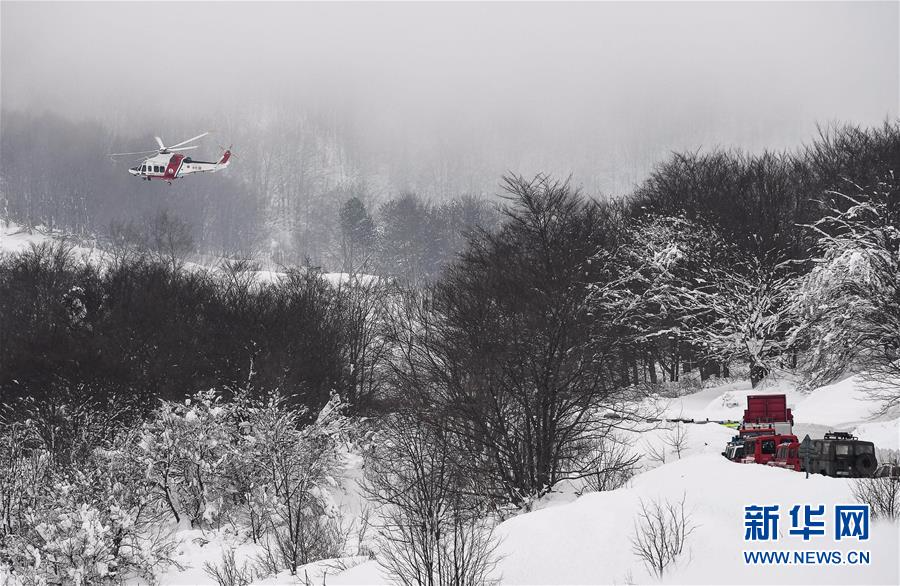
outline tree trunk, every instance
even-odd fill
[[[765,366],[755,361],[751,362],[750,371],[751,384],[753,388],[756,388],[759,383],[765,378],[769,371]]]

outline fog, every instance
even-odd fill
[[[254,149],[269,138],[252,130],[268,117],[312,112],[339,136],[360,177],[390,192],[409,188],[444,197],[451,191],[494,192],[502,172],[573,174],[576,182],[598,192],[625,193],[672,150],[738,146],[749,150],[791,148],[814,137],[817,125],[843,121],[871,126],[898,114],[898,3],[878,3],[526,3],[302,3],[2,3],[2,104],[4,111],[52,112],[76,120],[95,119],[127,139],[117,149],[153,148],[132,138],[160,134],[173,142],[213,128],[219,142],[235,142],[235,151]]]

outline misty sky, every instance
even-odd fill
[[[726,146],[786,148],[812,138],[816,123],[849,122],[870,125],[898,116],[898,2],[767,3],[458,3],[270,3],[2,3],[0,81],[4,110],[47,110],[75,118],[96,118],[131,135],[162,132],[180,140],[208,127],[228,128],[227,120],[287,107],[325,110],[358,139],[361,152],[389,158],[394,167],[449,153],[460,160],[473,155],[488,173],[549,171],[576,174],[576,178],[608,191],[624,190],[671,150]]]

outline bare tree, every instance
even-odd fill
[[[587,490],[599,492],[615,490],[626,485],[635,474],[640,460],[640,455],[634,453],[629,447],[628,443],[616,434],[612,434],[608,437],[601,439],[597,446],[597,455],[595,459],[596,469],[585,477]]]
[[[646,567],[658,577],[662,578],[667,568],[674,563],[683,552],[687,539],[696,528],[685,511],[684,506],[685,501],[684,496],[679,502],[673,503],[667,501],[653,500],[648,503],[642,500],[632,539],[633,552],[642,560]]]
[[[471,237],[468,248],[434,288],[421,296],[410,295],[405,310],[394,322],[393,337],[397,387],[424,420],[451,432],[467,455],[468,476],[483,478],[491,497],[518,506],[543,493],[562,479],[580,478],[595,471],[596,446],[601,439],[633,421],[638,390],[615,386],[612,373],[621,366],[611,354],[617,343],[601,310],[589,302],[589,281],[602,279],[609,267],[602,261],[590,262],[606,238],[604,211],[565,183],[540,176],[532,180],[509,176],[506,181],[510,202],[503,227],[493,232],[479,232]]]
[[[148,226],[148,241],[151,248],[173,271],[180,268],[185,254],[194,249],[194,242],[190,225],[175,216],[170,214],[166,209],[154,215],[150,220]]]
[[[341,331],[343,359],[345,365],[343,385],[349,404],[358,411],[368,409],[381,393],[387,381],[389,349],[387,339],[388,304],[390,300],[388,284],[380,278],[371,275],[352,273],[339,285],[337,296],[339,307],[338,311],[343,324]]]
[[[900,518],[900,477],[894,476],[884,476],[886,477],[863,478],[858,479],[853,482],[852,491],[853,496],[860,502],[868,505],[873,519],[882,518],[894,521]]]
[[[674,451],[678,459],[681,459],[683,452],[687,450],[688,431],[686,425],[681,422],[676,422],[674,427],[669,430],[669,432],[663,442]]]
[[[447,436],[440,434],[409,417],[397,416],[386,420],[376,449],[367,462],[364,488],[369,497],[379,506],[380,520],[376,525],[377,560],[394,579],[407,586],[476,586],[489,581],[496,562],[495,552],[497,545],[490,522],[484,519],[485,511],[455,460],[459,455]]]

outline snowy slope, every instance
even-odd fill
[[[12,222],[7,222],[0,217],[0,254],[4,253],[15,254],[28,250],[32,245],[39,245],[43,243],[62,240],[64,236],[41,227],[37,227],[31,230]],[[364,285],[368,285],[378,278],[372,275],[351,275],[347,273],[334,272],[321,274],[327,282],[335,287],[348,284],[353,280],[357,280]],[[81,246],[74,246],[73,253],[86,261],[94,262],[99,264],[103,264],[103,253],[100,249]],[[277,283],[286,277],[286,273],[279,270],[259,270],[254,273],[254,277],[257,283],[262,284]],[[203,258],[197,257],[198,262],[185,262],[185,268],[195,271],[215,270],[217,266],[221,264],[222,258]],[[202,263],[204,262],[210,263],[210,267]]]
[[[532,511],[503,522],[496,531],[502,540],[498,573],[502,584],[571,584],[658,583],[633,553],[630,538],[641,499],[684,500],[697,528],[690,538],[688,552],[662,583],[731,584],[774,583],[825,584],[897,584],[900,578],[896,552],[900,549],[900,532],[895,524],[873,522],[869,542],[833,541],[830,534],[804,542],[800,537],[789,535],[789,509],[796,504],[825,505],[829,529],[834,504],[853,504],[849,480],[813,476],[762,466],[734,464],[718,455],[734,431],[716,423],[688,424],[687,448],[680,459],[669,453],[665,464],[648,462],[628,487],[610,492],[575,495],[575,487],[563,486],[543,499]],[[851,429],[882,447],[896,447],[900,431],[900,420],[884,418],[866,423],[871,411],[858,376],[802,394],[791,381],[772,383],[761,389],[751,389],[748,382],[732,382],[672,400],[665,411],[669,417],[740,420],[748,394],[786,393],[800,428],[821,429]],[[743,561],[742,550],[870,550],[872,563],[867,566],[747,566]],[[782,512],[779,542],[748,546],[744,541],[744,506],[752,504],[779,505]],[[326,580],[328,584],[387,584],[376,562],[367,561]],[[629,440],[636,449],[646,453],[649,446],[662,447],[668,431],[664,426],[635,433]]]
[[[831,512],[835,504],[853,503],[848,481],[815,476],[806,479],[803,474],[762,466],[733,464],[714,454],[703,454],[676,461],[636,477],[632,487],[611,492],[587,494],[576,501],[518,516],[499,525],[502,558],[498,570],[502,584],[576,584],[657,583],[632,552],[630,538],[641,499],[684,500],[696,527],[682,561],[661,582],[673,584],[745,584],[762,583],[807,584],[898,584],[897,552],[900,547],[897,526],[884,522],[872,523],[869,542],[833,541],[830,534],[804,542],[801,537],[789,535],[788,511],[795,504],[826,505],[827,528],[832,527]],[[744,550],[869,550],[872,564],[865,566],[746,566],[741,555]],[[744,506],[750,504],[781,505],[780,541],[760,545],[744,543]],[[369,561],[327,580],[327,584],[386,584],[376,563]]]
[[[633,555],[629,538],[640,499],[661,498],[676,502],[683,497],[697,527],[689,542],[690,550],[682,564],[663,581],[667,583],[795,583],[814,584],[837,583],[897,583],[898,532],[895,524],[874,523],[868,544],[833,542],[828,535],[805,544],[801,538],[787,536],[784,525],[779,549],[866,549],[872,552],[871,566],[757,568],[745,566],[740,551],[750,548],[743,541],[743,506],[750,504],[780,504],[783,511],[795,504],[826,504],[826,512],[835,504],[852,502],[847,481],[818,477],[807,479],[801,474],[762,466],[733,464],[716,455],[707,454],[685,458],[638,476],[630,489],[586,495],[573,503],[517,517],[500,526],[505,557],[501,565],[504,583],[517,584],[565,583],[569,584],[655,582]],[[771,549],[771,543],[756,548]]]
[[[0,218],[0,254],[16,254],[29,250],[32,245],[38,245],[55,241],[62,241],[66,239],[65,235],[50,230],[40,226],[30,230],[18,224]],[[75,245],[72,239],[67,240],[72,245],[72,252],[75,257],[87,262],[102,263],[102,254],[99,249],[87,246]]]
[[[0,218],[0,253],[17,253],[28,249],[33,244],[40,244],[40,243],[49,241],[53,239],[42,231],[36,230],[30,232],[18,224],[4,221]]]
[[[897,553],[900,546],[898,526],[879,521],[872,524],[869,542],[833,541],[830,533],[807,542],[789,534],[789,510],[794,504],[826,505],[827,528],[833,528],[833,505],[853,503],[849,480],[812,476],[769,467],[728,462],[719,454],[734,431],[716,423],[684,424],[687,436],[681,460],[668,448],[665,463],[644,459],[642,470],[627,487],[612,492],[579,494],[582,486],[566,482],[535,504],[534,510],[509,519],[498,526],[501,559],[496,572],[501,584],[570,584],[659,583],[633,554],[630,539],[641,500],[684,501],[696,528],[689,540],[687,552],[661,583],[708,584],[792,583],[805,584],[900,584]],[[864,423],[869,411],[858,379],[853,377],[803,395],[789,382],[771,383],[764,389],[752,390],[745,382],[730,382],[669,401],[667,415],[696,419],[739,419],[747,394],[786,392],[797,419],[818,430],[853,424],[858,433],[883,447],[900,436],[900,421],[886,418]],[[377,562],[358,556],[312,563],[293,578],[285,573],[255,582],[261,584],[325,584],[389,584]],[[226,535],[202,535],[185,533],[181,561],[194,566],[182,572],[171,572],[162,579],[162,585],[215,584],[202,570],[203,561],[219,562],[222,546],[237,547],[237,560],[252,559],[256,548]],[[869,550],[872,564],[866,566],[745,566],[742,550]],[[779,505],[782,511],[779,542],[760,545],[743,542],[745,505]],[[663,448],[673,425],[664,423],[658,427],[630,432],[626,440],[638,453]],[[348,463],[346,492],[340,499],[349,517],[357,514],[363,504],[353,487],[361,461],[352,458]]]

